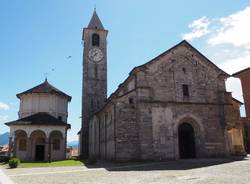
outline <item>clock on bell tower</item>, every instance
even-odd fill
[[[83,35],[82,39],[84,44],[83,53],[83,77],[82,100],[82,118],[81,141],[80,152],[82,157],[88,157],[88,138],[89,122],[92,115],[100,109],[103,105],[107,97],[107,36],[108,32],[103,26],[95,10],[89,23],[88,27],[83,29]]]

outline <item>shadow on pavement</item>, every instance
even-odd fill
[[[174,161],[154,162],[141,162],[121,163],[116,163],[100,161],[93,165],[86,165],[89,169],[98,168],[104,168],[109,171],[142,171],[163,170],[186,170],[198,168],[206,167],[224,164],[233,162],[238,161],[242,161],[250,159],[246,157],[233,157],[235,158],[207,159],[186,159]]]

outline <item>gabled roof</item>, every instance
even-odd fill
[[[93,29],[105,30],[104,29],[104,28],[101,21],[100,20],[95,10],[94,12],[88,26],[88,28]]]
[[[232,75],[232,76],[237,77],[239,77],[239,75],[245,72],[250,71],[250,67],[249,67],[245,69],[244,69],[233,74]]]
[[[95,114],[101,111],[102,111],[103,107],[104,109],[106,105],[108,105],[111,100],[117,95],[119,91],[126,82],[133,76],[135,71],[138,69],[143,68],[147,65],[154,62],[161,57],[172,51],[174,49],[182,45],[185,45],[193,50],[199,55],[203,58],[217,70],[221,72],[222,75],[223,73],[226,77],[230,77],[232,75],[230,75],[221,69],[217,66],[200,52],[189,43],[185,40],[182,41],[166,51],[156,57],[148,62],[139,66],[133,68],[129,75],[118,87],[106,100],[104,106],[98,111]]]
[[[232,76],[230,75],[221,69],[217,66],[205,56],[199,51],[195,48],[188,42],[185,40],[184,40],[182,41],[166,51],[154,58],[148,62],[142,65],[136,67],[132,69],[132,71],[130,73],[134,72],[136,69],[142,68],[158,59],[159,58],[167,54],[178,47],[182,45],[185,45],[196,52],[199,55],[203,58],[209,63],[216,69],[228,77]]]
[[[45,112],[40,112],[24,118],[9,122],[8,122],[4,124],[8,126],[13,125],[53,125],[68,126],[66,127],[70,128],[70,124],[66,124],[68,123],[61,121],[63,120],[58,119],[51,115]]]
[[[50,84],[49,83],[46,78],[45,81],[37,86],[34,87],[30,89],[16,95],[20,100],[20,97],[25,94],[34,93],[44,93],[55,94],[60,95],[68,99],[68,101],[72,101],[71,100],[72,97],[68,95],[56,88]]]

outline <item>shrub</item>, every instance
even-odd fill
[[[91,157],[88,158],[86,162],[86,164],[91,165],[93,165],[97,163],[97,161],[96,157],[91,156]]]
[[[9,161],[9,167],[12,168],[17,168],[20,163],[20,160],[17,158],[11,158]]]
[[[2,163],[8,163],[8,162],[10,158],[9,156],[1,155],[0,156],[0,163],[4,162]]]

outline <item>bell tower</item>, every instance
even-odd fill
[[[80,152],[82,157],[88,157],[89,123],[91,116],[101,108],[104,104],[107,97],[107,36],[108,32],[103,26],[95,10],[89,23],[87,28],[84,28],[82,40],[84,45],[83,52],[83,77],[82,100],[82,118],[81,141]]]

